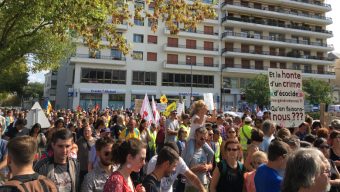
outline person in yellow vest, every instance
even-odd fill
[[[180,125],[180,129],[182,128],[184,132],[185,130],[186,134],[185,141],[187,138],[188,134],[190,131],[190,116],[187,114],[183,114],[182,117],[182,123]]]
[[[251,139],[251,137],[252,125],[251,127],[252,120],[251,118],[247,116],[244,120],[244,125],[241,127],[239,132],[240,136],[240,142],[244,153],[246,153],[247,149],[247,145],[248,145]]]
[[[123,142],[133,138],[140,140],[140,133],[136,125],[137,124],[135,119],[131,118],[130,119],[128,123],[126,128],[122,130],[122,131],[119,136],[119,142]]]
[[[156,124],[152,123],[151,123],[149,131],[148,130],[150,141],[149,139],[148,146],[149,144],[149,149],[150,157],[153,157],[156,153],[156,140],[157,132],[157,128]]]

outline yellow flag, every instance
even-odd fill
[[[163,113],[165,116],[169,116],[171,112],[172,111],[177,109],[177,105],[176,102],[171,103],[170,105],[168,105],[166,109]]]
[[[168,102],[167,97],[163,94],[160,99],[160,101],[162,104],[166,104]]]

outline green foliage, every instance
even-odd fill
[[[244,91],[246,101],[251,104],[256,104],[260,106],[269,106],[270,102],[270,93],[268,80],[268,76],[264,74],[260,74],[250,80],[246,87],[247,88],[242,89],[243,93]]]
[[[38,99],[42,97],[43,96],[44,88],[44,84],[38,82],[34,82],[32,83],[28,83],[28,85],[27,85],[23,88],[23,92],[22,94],[23,98],[30,98],[28,97],[38,98]]]
[[[128,11],[129,2],[133,2],[126,0],[34,0],[1,0],[0,5],[0,66],[2,69],[8,67],[19,60],[27,62],[28,60],[33,63],[33,71],[55,68],[59,65],[60,61],[69,57],[74,49],[71,43],[73,39],[81,39],[95,55],[95,50],[103,48],[102,40],[103,36],[109,43],[108,47],[116,46],[125,54],[129,52],[129,47],[123,36],[118,33],[117,26],[123,22],[129,22],[135,18],[143,18],[155,21],[163,21],[170,30],[173,35],[179,31],[176,23],[184,24],[184,28],[195,28],[196,24],[206,18],[212,18],[216,17],[215,11],[211,6],[203,4],[199,1],[188,3],[184,0],[153,0],[154,11],[150,12],[137,8],[133,14]],[[152,30],[157,30],[158,23],[152,24]],[[150,0],[146,0],[148,5]]]
[[[27,65],[22,61],[16,61],[8,67],[0,70],[0,93],[3,93],[3,95],[6,95],[6,93],[10,93],[17,92],[17,94],[21,94],[23,87],[27,84],[28,80],[28,75],[27,70],[28,72]]]
[[[311,105],[312,104],[318,104],[323,103],[328,104],[332,103],[333,99],[332,98],[332,88],[330,84],[328,82],[320,80],[314,79],[306,79],[304,80],[303,81],[303,90],[305,93],[305,99],[309,101]]]

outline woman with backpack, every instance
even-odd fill
[[[242,192],[243,188],[244,178],[243,176],[246,170],[242,163],[238,159],[242,152],[241,146],[238,140],[233,139],[231,140],[226,140],[222,153],[224,153],[224,159],[220,162],[217,165],[213,172],[212,179],[210,185],[210,192],[217,192],[221,191],[228,192]]]

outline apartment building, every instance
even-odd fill
[[[332,37],[332,32],[326,30],[326,26],[333,22],[330,18],[325,17],[325,13],[331,10],[330,6],[319,0],[247,0],[241,1],[229,0],[217,2],[210,0],[203,1],[212,4],[218,14],[218,18],[203,21],[196,29],[184,30],[183,26],[179,25],[180,31],[175,37],[159,20],[159,29],[155,33],[151,31],[150,23],[147,19],[143,20],[134,20],[134,27],[124,24],[116,26],[129,42],[133,42],[131,54],[125,56],[116,48],[100,50],[94,57],[84,45],[79,40],[76,55],[70,59],[69,66],[73,71],[72,82],[68,89],[68,94],[64,93],[65,98],[59,100],[69,100],[68,105],[63,107],[75,108],[80,105],[84,108],[90,108],[98,104],[102,107],[127,108],[133,106],[134,100],[143,98],[146,93],[157,98],[164,94],[171,100],[184,99],[188,107],[191,100],[202,98],[203,93],[213,93],[217,106],[221,106],[224,111],[231,106],[238,107],[246,96],[242,92],[242,88],[247,85],[248,79],[260,73],[266,73],[268,68],[280,68],[301,70],[305,78],[313,77],[326,80],[335,79],[335,74],[329,71],[329,66],[335,62],[327,60],[327,52],[332,51],[333,47],[327,44],[327,39]],[[128,8],[132,10],[138,5],[152,11],[152,2],[149,6],[142,1],[137,1]]]

